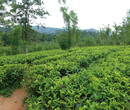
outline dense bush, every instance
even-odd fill
[[[27,65],[17,64],[12,64],[8,65],[0,66],[0,94],[4,96],[9,96],[12,92],[14,89],[21,87],[20,82],[22,81],[24,72],[25,72],[26,69],[27,71]]]
[[[17,26],[13,28],[12,27],[9,34],[10,36],[10,43],[12,50],[12,54],[14,54],[14,55],[19,53],[20,50],[18,49],[23,45],[22,41],[23,43],[22,38],[22,27],[18,25],[19,26]]]
[[[68,40],[68,35],[67,37],[68,33],[64,32],[62,32],[61,35],[58,36],[58,41],[61,49],[65,50],[70,49],[71,44],[69,47]]]
[[[27,110],[39,110],[43,109],[48,110],[52,109],[61,110],[59,109],[67,110],[71,109],[76,110],[107,110],[111,109],[112,110],[116,110],[120,109],[127,110],[129,109],[129,83],[130,61],[129,63],[130,47],[128,46],[103,46],[105,47],[98,46],[100,47],[76,48],[70,49],[69,51],[57,50],[53,50],[49,51],[32,53],[25,55],[20,55],[5,57],[0,58],[1,65],[0,70],[0,94],[5,95],[10,95],[5,91],[7,90],[11,91],[16,88],[22,85],[28,93],[28,98],[24,101],[28,103]],[[11,86],[13,88],[7,88]],[[7,65],[5,64],[10,63]]]
[[[60,48],[58,43],[55,41],[51,41],[47,42],[49,41],[45,41],[42,43],[35,43],[37,44],[34,43],[28,46],[29,48],[29,52],[33,52],[46,50],[59,49]]]
[[[0,56],[12,55],[12,49],[9,47],[4,47],[0,46]]]

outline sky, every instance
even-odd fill
[[[78,27],[81,29],[86,29],[93,28],[98,29],[108,25],[108,24],[113,27],[114,23],[120,24],[123,20],[124,17],[126,17],[126,13],[130,8],[130,0],[66,0],[67,2],[65,5],[65,6],[69,7],[69,10],[74,10],[75,14],[76,12],[78,16]],[[59,4],[58,1],[59,0],[44,0],[44,4],[45,8],[50,14],[50,16],[47,16],[46,19],[41,20],[43,21],[38,20],[40,21],[38,22],[44,22],[46,27],[52,27],[63,28],[64,26],[64,24],[62,14],[60,11],[60,7],[63,6],[64,6],[63,4]]]

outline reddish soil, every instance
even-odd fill
[[[19,88],[21,89],[17,89],[10,97],[4,98],[1,96],[0,97],[0,110],[25,110],[26,104],[25,104],[23,108],[22,106],[22,99],[25,97],[27,97],[27,94],[23,88]]]

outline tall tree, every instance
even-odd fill
[[[73,11],[68,12],[68,8],[64,7],[61,7],[61,11],[63,15],[63,19],[65,24],[65,30],[67,33],[68,44],[68,48],[70,48],[72,43],[72,38],[76,35],[76,31],[78,27],[77,26],[78,22],[78,18],[76,13],[72,10]]]
[[[18,54],[19,52],[19,47],[21,46],[22,34],[22,27],[18,25],[18,26],[11,28],[9,35],[10,33],[10,42],[12,50],[13,55],[14,54]]]
[[[120,32],[121,44],[125,45],[123,44],[128,44],[129,46],[130,42],[130,9],[127,13],[127,15],[125,19],[123,20],[121,30]]]
[[[70,16],[67,12],[68,10],[69,9],[65,7],[61,7],[61,12],[63,13],[63,17],[66,28],[66,29],[68,33],[68,46],[70,49],[71,43],[71,21]]]
[[[4,26],[2,25],[7,26],[5,25],[9,24],[10,20],[9,22],[9,19],[6,19],[7,15],[6,14],[6,8],[4,8],[8,5],[6,5],[8,2],[8,0],[0,0],[0,26]]]
[[[102,41],[101,39],[101,45],[108,45],[109,43],[110,38],[111,34],[111,28],[108,26],[110,25],[106,26],[103,28],[101,28],[99,33],[101,37]]]
[[[119,26],[115,23],[113,27],[114,27],[114,31],[112,31],[112,40],[114,45],[118,45],[119,43],[119,38],[120,26]]]
[[[23,27],[22,40],[26,42],[26,46],[27,46],[29,39],[29,37],[32,31],[31,27],[34,23],[39,26],[40,25],[44,26],[43,25],[43,23],[38,23],[37,20],[38,22],[37,18],[45,18],[45,15],[49,15],[48,14],[47,10],[46,12],[43,6],[44,2],[43,4],[43,1],[39,0],[22,0],[20,3],[19,0],[9,0],[5,3],[7,3],[8,7],[10,7],[10,10],[6,10],[5,16],[6,14],[6,19],[8,19],[8,21],[11,21],[14,22],[10,24],[19,25]],[[27,47],[26,50],[27,52]]]
[[[111,35],[111,29],[109,25],[105,27],[105,38],[106,42],[105,40],[107,46],[108,44],[109,46],[109,43]]]

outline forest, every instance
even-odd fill
[[[20,2],[17,0],[0,0],[0,105],[0,110],[2,106],[2,101],[1,97],[10,97],[17,89],[22,87],[26,91],[27,97],[22,98],[22,103],[20,106],[26,105],[25,109],[28,110],[129,110],[130,108],[129,100],[130,90],[129,84],[130,68],[130,9],[126,13],[126,17],[121,20],[123,21],[119,24],[115,24],[111,27],[109,24],[98,30],[94,29],[89,29],[83,30],[78,27],[78,15],[73,10],[69,10],[65,5],[67,1],[63,0],[56,1],[60,4],[64,4],[64,6],[60,7],[60,11],[62,15],[65,27],[61,28],[52,28],[44,27],[44,24],[41,23],[34,26],[32,22],[37,22],[38,16],[44,20],[44,16],[49,16],[49,12],[44,8],[44,2],[41,0],[23,0]],[[9,10],[6,8],[9,7]]]

